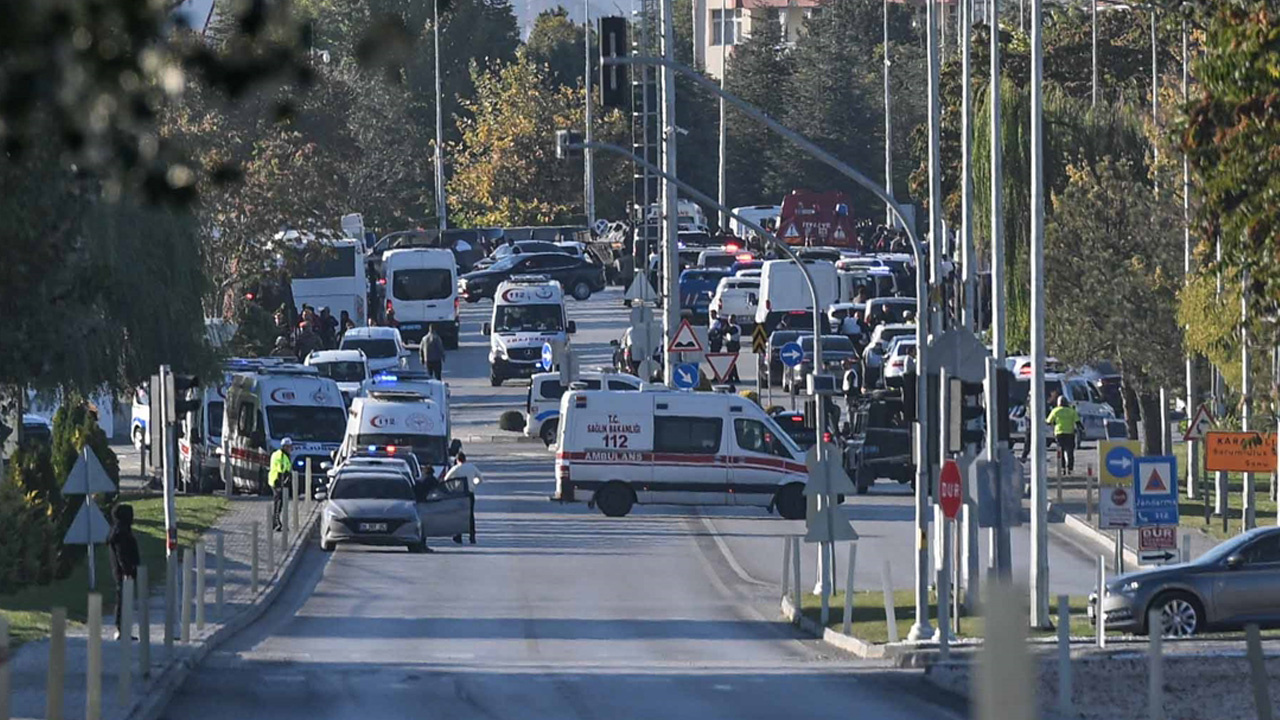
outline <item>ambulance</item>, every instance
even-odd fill
[[[334,458],[334,465],[339,468],[347,459],[363,452],[376,451],[388,451],[394,454],[396,448],[410,448],[425,473],[429,467],[435,478],[442,477],[450,463],[450,457],[456,454],[460,443],[451,447],[447,407],[419,393],[411,391],[372,389],[366,396],[354,398],[348,412],[341,444]]]
[[[561,383],[559,372],[537,373],[532,376],[526,402],[526,420],[524,432],[527,437],[540,439],[549,447],[554,444],[558,430],[561,398],[566,391],[565,385]],[[578,381],[587,389],[603,389],[619,391],[639,391],[642,386],[641,380],[634,375],[610,371],[603,368],[599,371],[585,371],[578,374]]]
[[[341,443],[346,425],[346,409],[341,392],[334,380],[320,375],[315,368],[294,364],[281,364],[258,367],[235,375],[227,391],[222,424],[222,476],[225,483],[230,478],[233,490],[265,494],[270,491],[267,480],[269,457],[286,437],[293,441],[292,459],[295,473],[301,477],[308,459],[312,460],[313,472],[319,473],[321,463],[328,460]]]
[[[576,331],[575,323],[566,319],[563,291],[559,283],[543,275],[516,275],[501,283],[495,292],[492,319],[482,325],[482,333],[490,338],[490,384],[495,387],[512,378],[526,378],[543,370],[541,363],[544,344],[568,343],[568,336]]]
[[[224,406],[230,386],[236,374],[253,371],[265,367],[280,367],[286,364],[285,358],[232,358],[225,361],[214,383],[204,382],[199,388],[188,391],[188,399],[199,399],[199,406],[181,417],[178,441],[178,486],[184,493],[209,493],[224,487],[221,472],[220,452],[222,445]]]
[[[628,392],[571,388],[562,398],[556,462],[556,493],[552,498],[564,501],[584,500],[612,518],[627,515],[635,504],[730,505],[764,507],[786,519],[804,519],[807,510],[804,492],[807,475],[804,452],[754,401],[729,393],[690,393],[663,389]]]

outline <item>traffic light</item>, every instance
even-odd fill
[[[583,155],[581,148],[575,146],[579,145],[584,141],[581,133],[569,130],[558,130],[555,135],[556,146],[555,150],[557,159],[561,160],[579,158]]]
[[[199,389],[199,378],[192,375],[182,375],[170,373],[165,376],[167,383],[165,390],[166,411],[165,416],[168,421],[175,422],[184,415],[198,410],[201,404],[198,395],[188,398],[189,391]]]
[[[984,441],[985,421],[985,390],[984,383],[968,383],[952,378],[949,398],[951,403],[952,427],[949,433],[948,452],[961,453],[967,445],[979,445]]]
[[[627,21],[624,17],[608,16],[600,18],[599,45],[600,50],[599,83],[601,90],[601,104],[607,108],[627,108],[630,103],[630,93],[628,65],[606,64],[605,59],[623,57],[627,54]]]
[[[1010,437],[1010,410],[1009,403],[1011,386],[1013,378],[1012,372],[1005,367],[996,368],[997,436],[998,442],[1007,444]]]

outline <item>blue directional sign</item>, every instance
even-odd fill
[[[548,343],[543,343],[541,355],[541,365],[544,371],[550,371],[553,365],[554,357],[553,347]]]
[[[785,366],[792,367],[799,365],[803,358],[803,351],[799,343],[793,341],[785,344],[780,348],[779,355],[780,360]]]
[[[682,389],[690,389],[694,388],[699,384],[700,376],[700,371],[697,363],[682,363],[674,366],[673,371],[673,380],[676,387]]]
[[[1122,446],[1118,446],[1112,448],[1107,454],[1105,460],[1108,471],[1114,476],[1118,478],[1129,477],[1132,473],[1135,460],[1135,456],[1129,448]]]
[[[1172,456],[1136,457],[1133,467],[1136,517],[1138,526],[1165,525],[1177,525],[1179,520],[1177,465],[1176,458]]]

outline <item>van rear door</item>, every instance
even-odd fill
[[[638,494],[641,503],[696,504],[729,504],[728,485],[728,470],[723,457],[725,420],[721,411],[712,411],[706,398],[665,396],[655,399],[653,446],[653,480],[647,492]]]

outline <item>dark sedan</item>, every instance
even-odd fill
[[[489,256],[480,259],[474,265],[474,270],[485,269],[502,260],[516,254],[555,253],[573,254],[568,249],[553,242],[536,240],[527,240],[498,245]]]
[[[1159,612],[1164,635],[1189,636],[1214,628],[1238,628],[1252,622],[1264,627],[1280,625],[1280,528],[1268,527],[1253,530],[1223,542],[1192,562],[1165,566],[1117,576],[1107,582],[1101,602],[1107,628],[1147,633],[1149,613]],[[1089,597],[1089,616],[1095,623],[1099,598],[1096,590]]]
[[[592,293],[605,289],[604,268],[583,258],[557,252],[553,253],[518,254],[500,260],[488,268],[463,275],[459,280],[459,294],[468,302],[476,302],[483,298],[492,299],[499,284],[514,275],[533,274],[544,275],[559,282],[566,292],[579,301],[587,300]]]

